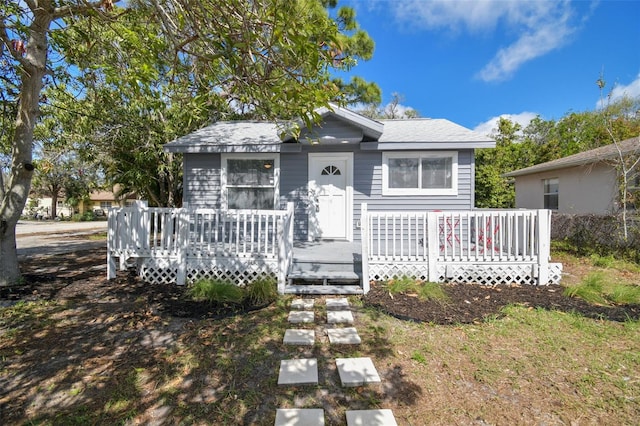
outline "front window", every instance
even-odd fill
[[[550,179],[546,179],[543,181],[544,187],[544,208],[547,209],[557,210],[559,205],[559,182],[558,178],[554,178]]]
[[[406,152],[408,153],[383,153],[383,195],[457,195],[457,152],[419,153]]]
[[[112,202],[110,201],[101,201],[100,204],[100,209],[105,210],[107,210],[111,208],[112,206]]]
[[[275,208],[278,196],[279,156],[267,155],[257,155],[229,156],[223,155],[222,160],[223,205],[229,209],[264,209],[271,210]]]

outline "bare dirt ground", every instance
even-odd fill
[[[129,415],[114,402],[114,394],[128,396],[126,385],[130,379],[131,368],[152,371],[164,368],[161,375],[176,367],[154,361],[157,353],[163,353],[178,340],[177,335],[186,329],[191,333],[187,339],[200,339],[197,321],[203,319],[228,319],[239,313],[257,309],[251,306],[233,307],[190,302],[183,297],[184,289],[173,285],[151,286],[142,282],[132,273],[120,273],[115,280],[107,281],[105,270],[105,249],[72,253],[62,256],[35,256],[23,261],[22,266],[26,283],[20,287],[0,290],[0,304],[7,306],[19,301],[55,301],[54,318],[38,318],[36,311],[24,313],[26,319],[39,322],[43,327],[31,332],[13,324],[10,332],[21,336],[19,344],[8,348],[0,338],[0,424],[23,424],[27,422],[50,424],[109,423],[113,418],[126,419],[136,418],[136,423],[154,423],[158,419],[167,419],[168,405],[144,399],[153,392],[134,395],[139,401],[134,414]],[[565,297],[558,286],[538,288],[527,286],[497,287],[446,285],[445,290],[450,299],[445,302],[423,302],[413,295],[391,295],[378,285],[373,285],[372,290],[363,300],[363,307],[373,307],[402,319],[433,324],[466,324],[480,322],[487,317],[499,317],[502,307],[512,304],[579,313],[587,317],[623,322],[627,320],[640,318],[640,306],[608,307],[591,305],[578,299]],[[391,369],[388,373],[390,382],[398,382],[405,404],[411,399],[411,389],[403,372]],[[264,414],[257,411],[239,423],[264,424]],[[93,407],[102,407],[114,416],[103,419],[83,410],[91,411]],[[207,416],[190,414],[179,417],[187,423],[197,423]],[[74,404],[79,396],[92,402],[79,411]],[[268,370],[263,377],[250,373],[257,381],[273,374]],[[58,420],[51,413],[59,410],[62,417]],[[207,401],[207,395],[199,395],[200,401]],[[55,392],[59,388],[72,389],[65,392]],[[163,400],[171,400],[172,396],[165,396]],[[116,389],[108,393],[104,389]]]

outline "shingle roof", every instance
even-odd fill
[[[424,119],[408,119],[380,120],[384,125],[384,130],[378,142],[494,142],[488,137],[445,119],[441,119],[423,118]]]
[[[346,109],[334,106],[332,112],[325,108],[317,111],[323,115],[332,114],[363,130],[363,134],[372,142],[363,142],[362,149],[406,149],[415,148],[424,149],[424,143],[431,149],[493,147],[496,143],[490,138],[445,119],[425,119],[373,120]],[[217,152],[227,149],[241,149],[245,151],[258,150],[258,147],[266,148],[270,146],[275,150],[283,141],[278,135],[285,129],[273,122],[255,121],[221,121],[179,138],[165,145],[166,150],[172,152]]]
[[[279,136],[278,126],[272,122],[250,121],[220,121],[179,138],[165,145],[165,147],[178,149],[182,148],[221,145],[274,145],[282,142]]]
[[[516,177],[540,172],[590,164],[614,158],[619,154],[615,144],[611,144],[606,146],[601,147],[569,156],[536,165],[504,174],[505,177]],[[618,145],[622,153],[625,155],[635,152],[640,154],[640,136],[622,141]]]

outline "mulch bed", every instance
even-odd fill
[[[368,294],[364,297],[365,304],[379,309],[397,318],[443,325],[479,322],[490,316],[499,316],[502,308],[508,305],[519,305],[527,307],[578,313],[586,317],[616,321],[623,321],[640,318],[640,305],[612,306],[599,306],[590,304],[581,299],[564,296],[560,286],[486,286],[474,284],[444,284],[444,290],[448,297],[448,301],[420,300],[417,295],[397,294],[391,295],[382,283],[375,283]]]
[[[104,250],[66,254],[63,261],[59,256],[39,256],[22,263],[25,281],[23,286],[8,288],[0,288],[0,304],[5,306],[19,300],[53,300],[58,299],[73,300],[110,298],[146,300],[147,306],[160,314],[185,318],[222,318],[262,308],[262,306],[222,304],[218,305],[188,300],[185,295],[185,287],[173,285],[150,285],[141,281],[133,272],[118,275],[117,279],[107,282],[104,270],[105,256]],[[412,294],[390,294],[381,283],[373,283],[371,290],[363,299],[365,304],[402,319],[437,324],[459,324],[479,322],[486,318],[500,316],[501,309],[509,304],[567,312],[575,312],[590,318],[623,321],[640,318],[640,305],[612,306],[600,306],[590,304],[581,299],[564,296],[560,286],[488,286],[468,284],[445,284],[444,288],[448,298],[447,302],[423,300]]]

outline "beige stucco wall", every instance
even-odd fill
[[[605,164],[594,164],[586,166],[582,166],[539,173],[515,178],[516,200],[516,208],[540,209],[544,207],[544,179],[559,178],[559,205],[558,212],[565,213],[585,213],[606,214],[616,210],[615,195],[617,191],[616,186],[615,171],[612,167]]]

